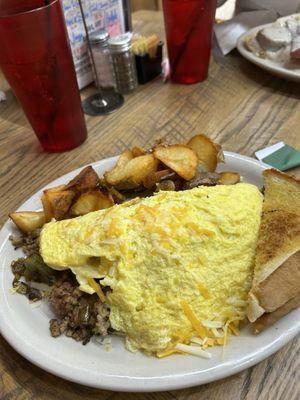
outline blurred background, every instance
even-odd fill
[[[216,12],[216,19],[225,20],[232,18],[235,8],[236,0],[217,0],[218,8]],[[131,0],[131,6],[133,13],[134,11],[143,10],[162,10],[162,0]]]
[[[162,8],[162,0],[131,0],[132,7],[132,11],[135,11],[143,9],[152,10],[161,10]]]

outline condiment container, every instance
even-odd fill
[[[128,31],[127,33],[110,38],[108,41],[116,82],[116,87],[117,91],[123,94],[127,94],[133,92],[137,87],[137,78],[135,62],[135,58],[132,52],[131,45],[132,34]]]
[[[156,53],[152,58],[149,53],[142,55],[135,55],[136,66],[137,70],[138,82],[140,84],[144,84],[148,82],[156,77],[161,74],[162,70],[162,55],[163,43],[161,42],[157,45]]]
[[[96,71],[98,79],[99,85],[103,88],[112,88],[116,86],[113,68],[111,60],[110,51],[108,46],[109,34],[104,31],[99,31],[101,32],[96,32],[89,35],[91,46],[92,51],[95,63]]]

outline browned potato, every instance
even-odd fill
[[[57,192],[62,191],[65,187],[65,185],[61,185],[59,186],[47,189],[43,192],[43,194],[41,198],[42,203],[45,217],[45,221],[47,222],[51,221],[52,218],[54,218],[54,213],[52,207],[52,205],[49,198],[49,193],[52,192]]]
[[[106,183],[112,186],[116,185],[124,179],[124,173],[125,167],[129,161],[133,159],[133,157],[132,153],[128,150],[125,150],[120,156],[116,164],[112,170],[105,172],[104,176]]]
[[[68,212],[73,200],[75,196],[74,191],[70,190],[64,190],[56,191],[52,189],[49,189],[44,191],[42,198],[42,202],[44,210],[46,222],[49,222],[53,218],[59,220],[64,218]]]
[[[134,188],[141,186],[145,178],[149,175],[157,171],[158,164],[158,160],[154,158],[153,154],[148,154],[141,156],[137,157],[129,161],[124,170],[124,177],[122,181],[116,186],[121,189]]]
[[[44,192],[41,198],[42,203],[44,212],[45,220],[47,222],[51,221],[52,218],[54,218],[54,215],[51,204],[49,200],[47,195]]]
[[[50,188],[45,190],[41,198],[42,203],[44,211],[45,217],[45,221],[48,222],[53,218],[54,218],[54,213],[52,207],[52,205],[48,197],[49,197],[48,194],[51,192],[59,192],[64,190],[66,186],[67,185],[61,185],[56,187]],[[47,191],[47,195],[46,194]]]
[[[105,178],[107,183],[121,190],[126,190],[135,188],[139,187],[142,183],[146,176],[157,170],[158,162],[152,154],[148,154],[132,158],[132,154],[127,154],[123,153],[117,163],[114,169],[105,173]]]
[[[217,145],[206,136],[202,134],[198,134],[191,138],[187,144],[187,146],[194,150],[197,156],[199,165],[203,171],[214,172],[216,169],[218,158],[222,159],[223,154],[219,145]]]
[[[168,167],[175,171],[178,175],[186,180],[190,180],[194,177],[196,173],[197,163],[197,156],[194,150],[184,145],[176,145],[164,146],[160,146],[155,148],[153,153],[155,158],[159,160]]]
[[[133,147],[131,151],[132,155],[134,158],[139,156],[147,154],[145,153],[147,152],[143,149],[139,147]]]
[[[233,172],[228,171],[219,173],[219,184],[226,185],[232,185],[237,183],[240,182],[240,174],[236,172]]]
[[[66,185],[65,189],[69,190],[73,190],[76,192],[81,192],[90,191],[96,188],[100,181],[98,176],[94,169],[90,166],[87,166],[76,176]]]
[[[50,192],[57,192],[62,191],[66,189],[66,185],[63,184],[55,187],[45,189]]]
[[[98,190],[99,191],[94,191],[82,193],[72,206],[70,210],[70,214],[75,216],[84,215],[90,212],[111,207],[114,203],[111,197],[107,196]]]
[[[30,211],[23,211],[21,212],[14,212],[9,214],[9,216],[19,229],[25,233],[29,233],[43,226],[45,222],[45,215],[43,211],[38,212]]]
[[[164,169],[164,170],[157,171],[150,174],[146,176],[146,177],[143,181],[143,183],[144,187],[148,189],[152,189],[156,184],[162,180],[176,175],[172,170],[168,169]]]

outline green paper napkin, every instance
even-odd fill
[[[273,166],[273,167],[283,171],[300,166],[300,152],[293,148],[293,147],[286,145],[285,145],[279,149],[266,157],[262,159],[262,161],[269,165]]]

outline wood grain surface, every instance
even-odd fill
[[[212,62],[209,79],[200,84],[188,86],[162,83],[159,79],[139,88],[137,92],[126,97],[125,105],[114,114],[104,117],[86,117],[90,137],[80,148],[61,154],[48,154],[42,151],[17,101],[2,79],[0,89],[6,91],[7,101],[0,104],[0,224],[4,223],[9,212],[15,209],[40,188],[59,176],[88,163],[116,154],[133,145],[150,146],[156,138],[166,137],[176,142],[184,140],[202,131],[223,145],[225,149],[252,156],[255,150],[281,140],[295,147],[300,147],[299,125],[300,119],[300,85],[274,77],[252,65],[234,52],[225,58],[221,65]],[[300,337],[295,339],[274,355],[259,364],[236,375],[207,385],[186,390],[144,394],[116,393],[91,389],[64,381],[34,366],[19,355],[0,337],[0,400],[59,399],[81,400],[90,399],[130,399],[134,400],[203,399],[221,400],[238,399],[272,399],[295,400],[300,398]],[[156,33],[163,35],[162,15],[158,12],[140,11],[133,16],[135,29],[144,33]],[[84,97],[94,89],[89,88],[82,93]],[[300,169],[292,172],[299,174]]]

